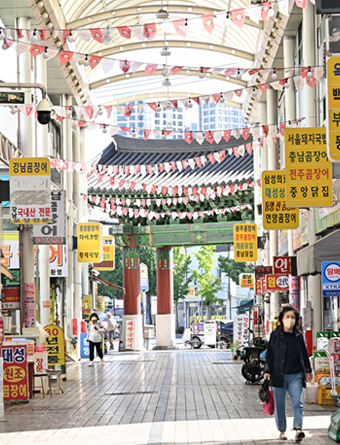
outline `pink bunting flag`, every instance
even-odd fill
[[[249,128],[244,128],[242,131],[242,136],[244,140],[247,140],[248,139],[250,135],[250,131]]]
[[[253,150],[253,146],[252,143],[247,143],[246,146],[246,151],[247,151],[250,156]]]
[[[183,37],[187,37],[186,36],[188,29],[188,28],[184,19],[173,20],[173,25],[175,29],[175,31]]]
[[[202,166],[202,161],[200,157],[195,157],[195,159],[194,159],[198,167],[201,168]]]
[[[171,73],[175,75],[184,68],[182,67],[184,66],[175,66],[173,67],[172,67],[170,71],[173,72]]]
[[[44,46],[34,45],[30,48],[30,50],[31,56],[34,57],[43,53],[45,49],[45,47]]]
[[[245,11],[243,8],[239,8],[232,11],[232,18],[234,23],[241,28],[242,28],[245,22],[246,17],[245,15]]]
[[[230,69],[226,69],[224,72],[224,74],[227,76],[225,77],[230,77],[236,75],[237,71],[237,68],[228,68]]]
[[[267,18],[268,12],[271,9],[272,3],[273,2],[270,1],[262,3],[261,16],[262,20],[265,20]]]
[[[286,125],[284,124],[280,124],[279,127],[279,132],[282,137],[284,137],[285,133],[285,131]]]
[[[170,101],[174,107],[177,112],[178,109],[178,101],[176,100],[172,100]]]
[[[225,155],[225,150],[223,150],[219,152],[219,161],[222,162],[223,162],[224,158],[225,160],[226,153]]]
[[[239,97],[241,97],[241,94],[242,96],[243,90],[241,89],[237,89],[239,90],[234,90],[234,94],[235,94]]]
[[[91,58],[89,60],[89,64],[91,68],[92,69],[94,69],[97,65],[98,67],[98,65],[102,59],[102,57],[96,56],[91,56]]]
[[[132,30],[127,26],[118,26],[117,29],[120,34],[123,38],[130,39],[131,37]]]
[[[133,109],[133,104],[126,104],[124,108],[124,115],[129,118],[131,116]]]
[[[223,135],[224,140],[227,142],[230,140],[231,136],[231,130],[224,130]]]
[[[156,71],[158,65],[156,64],[147,64],[144,69],[145,74],[149,77],[151,75]]]
[[[88,106],[84,107],[86,112],[90,119],[92,119],[94,114],[94,110],[92,106]]]
[[[151,133],[151,130],[144,130],[144,140],[146,141],[149,137]],[[136,171],[135,169],[135,173],[136,175]]]
[[[317,80],[314,76],[314,72],[312,77],[307,77],[306,80],[306,84],[312,88],[314,88],[317,82]]]
[[[305,9],[307,8],[307,0],[295,0],[295,2],[297,6],[297,7]]]
[[[185,136],[184,138],[187,143],[190,144],[192,143],[194,139],[193,134],[191,131],[187,131],[186,133],[185,131]]]
[[[215,162],[215,158],[213,154],[209,153],[207,156],[209,160],[211,163],[212,164],[216,163]]]
[[[72,58],[74,54],[72,51],[67,51],[63,50],[59,55],[59,58],[62,64],[64,64],[70,61]]]
[[[205,131],[205,135],[206,141],[210,143],[211,145],[214,141],[214,136],[212,132],[210,131],[206,132]],[[209,154],[208,156],[209,160],[213,163],[209,157]],[[211,155],[212,157],[214,156],[212,155]],[[215,158],[214,159],[215,161]]]
[[[212,14],[203,15],[202,18],[203,25],[206,30],[211,34],[212,33],[214,29],[214,25],[213,14],[211,13]]]
[[[90,29],[91,34],[93,39],[99,42],[99,43],[103,43],[103,33],[101,29],[97,28],[94,28]]]
[[[212,96],[214,101],[215,101],[216,105],[220,100],[221,96],[221,94],[213,94]]]
[[[153,102],[155,103],[148,103],[148,106],[155,112],[157,112],[157,103]]]
[[[113,107],[111,106],[105,106],[105,108],[107,112],[107,118],[110,118],[112,111]]]
[[[120,63],[120,69],[125,73],[126,73],[130,70],[131,64],[132,63],[126,60],[124,61],[121,60]]]
[[[146,23],[148,24],[144,24],[144,26],[143,31],[146,38],[150,41],[157,35],[157,31],[156,24],[154,23]]]
[[[261,91],[266,92],[268,88],[268,84],[266,83],[261,84],[257,85],[257,86]]]
[[[238,159],[240,155],[239,153],[238,148],[238,147],[235,147],[233,148],[234,154]]]

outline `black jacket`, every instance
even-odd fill
[[[270,385],[274,387],[283,387],[284,383],[284,370],[285,350],[286,344],[283,333],[283,327],[281,324],[277,329],[272,332],[266,353],[265,366],[265,373],[270,373]],[[303,385],[305,388],[305,374],[312,372],[307,350],[302,333],[294,327],[293,331],[296,335],[297,341],[297,347],[299,351],[299,355],[301,364],[301,369],[304,378]]]

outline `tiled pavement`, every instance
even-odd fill
[[[167,352],[117,353],[105,357],[106,362],[103,367],[98,363],[91,369],[86,361],[72,365],[76,371],[76,380],[64,382],[64,394],[43,397],[39,394],[26,405],[6,406],[4,419],[0,419],[0,444],[47,445],[67,444],[102,445],[131,444],[196,445],[249,444],[262,445],[279,443],[273,417],[264,416],[257,397],[258,386],[245,385],[240,373],[241,364],[230,360],[229,352],[182,350]],[[332,444],[326,433],[330,416],[337,408],[317,405],[305,405],[305,426],[306,438],[303,443],[307,445]],[[292,427],[292,411],[289,406],[287,426]],[[288,430],[289,443],[293,443],[294,431]]]

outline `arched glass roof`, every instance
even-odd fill
[[[130,39],[123,38],[115,28],[113,32],[113,40],[106,46],[92,39],[88,42],[80,39],[75,32],[77,52],[108,57],[116,59],[140,62],[144,64],[134,73],[123,74],[117,61],[108,74],[104,74],[100,66],[93,70],[86,68],[89,86],[96,97],[108,96],[108,102],[118,99],[154,92],[158,94],[164,92],[164,97],[170,97],[172,92],[204,95],[245,87],[245,82],[231,83],[227,81],[224,74],[211,73],[203,79],[198,78],[200,66],[211,67],[234,67],[249,68],[253,66],[259,35],[263,27],[262,20],[258,24],[250,20],[248,16],[242,29],[233,23],[226,27],[224,21],[225,15],[219,13],[240,8],[248,8],[251,4],[250,0],[197,0],[154,2],[138,0],[59,0],[69,29],[89,28],[114,28],[118,26],[130,26],[157,23],[157,35],[154,39],[141,41],[132,35]],[[169,14],[168,20],[184,19],[201,21],[201,15],[214,14],[214,31],[210,33],[200,26],[199,33],[189,26],[189,31],[184,38],[173,29],[164,27],[164,22],[157,17],[157,12],[163,7]],[[146,63],[158,64],[158,69],[164,64],[175,66],[183,66],[184,70],[176,75],[170,75],[171,86],[166,88],[162,84],[164,79],[158,71],[148,78],[143,72]],[[172,55],[165,57],[159,55],[164,45],[170,49]]]

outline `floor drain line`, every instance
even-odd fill
[[[152,394],[159,393],[156,391],[138,391],[136,392],[123,392],[105,393],[105,395],[123,396],[128,395],[139,395]]]

